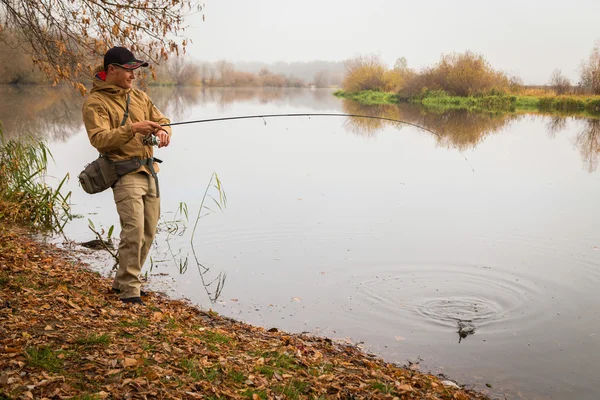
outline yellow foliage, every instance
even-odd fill
[[[385,76],[387,69],[378,56],[372,55],[368,56],[360,56],[346,61],[346,74],[342,84],[343,89],[348,92],[356,92],[368,90],[385,91],[386,85]]]

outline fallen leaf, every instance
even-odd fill
[[[129,358],[125,357],[123,363],[124,367],[128,367],[137,365],[138,364],[138,360],[131,358]]]
[[[402,341],[406,340],[404,337],[400,336],[395,336],[395,339],[398,341]]]
[[[399,390],[405,392],[409,392],[413,390],[411,386],[407,384],[402,384],[397,387],[398,389]]]
[[[292,300],[298,302],[300,302],[301,298],[299,297],[293,297]]]

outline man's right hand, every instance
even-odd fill
[[[133,133],[139,133],[143,135],[147,135],[152,134],[156,132],[160,129],[162,129],[161,125],[155,122],[147,120],[138,122],[132,124],[132,129]]]

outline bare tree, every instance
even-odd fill
[[[168,68],[171,79],[175,82],[176,85],[196,84],[200,79],[200,67],[198,64],[186,62],[182,56],[169,59]]]
[[[591,52],[587,61],[583,61],[581,65],[580,86],[593,93],[594,94],[600,94],[600,42],[597,42]]]
[[[569,92],[571,87],[571,82],[567,77],[563,75],[560,69],[555,69],[552,74],[550,80],[550,85],[558,95],[561,95]]]
[[[168,58],[169,54],[184,52],[188,41],[182,35],[185,29],[182,18],[202,8],[196,0],[131,0],[124,2],[105,0],[0,0],[0,32],[8,30],[15,33],[17,41],[16,47],[30,55],[35,65],[55,83],[66,81],[75,85],[82,92],[86,92],[82,82],[84,77],[91,74],[100,57],[109,48],[115,45],[127,46],[139,57],[157,63]],[[7,35],[0,35],[0,40],[4,40]]]
[[[230,86],[233,82],[235,69],[232,63],[225,60],[221,60],[216,63],[216,69],[219,75],[221,82],[220,82],[222,86]]]
[[[322,70],[318,72],[317,73],[314,78],[314,84],[316,88],[322,88],[326,87],[329,83],[329,71],[323,70]]]

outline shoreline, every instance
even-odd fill
[[[30,237],[33,232],[17,226],[1,226],[0,234],[0,398],[46,398],[63,396],[81,399],[130,398],[230,398],[249,399],[286,398],[290,399],[365,398],[389,399],[402,398],[489,399],[485,394],[453,386],[442,378],[390,364],[351,345],[336,342],[326,338],[257,327],[196,308],[186,301],[170,299],[161,294],[151,293],[145,298],[146,306],[123,305],[110,290],[110,281],[76,259],[77,254],[48,244],[39,243]]]
[[[429,92],[423,96],[403,97],[397,94],[370,90],[352,93],[340,90],[333,93],[337,97],[356,101],[364,105],[394,105],[405,103],[421,105],[429,109],[439,109],[443,110],[458,109],[480,112],[495,112],[508,113],[537,112],[548,113],[552,115],[565,116],[600,117],[600,96],[577,96],[573,95],[555,96],[492,95],[488,96],[474,97],[449,96],[443,92]]]

